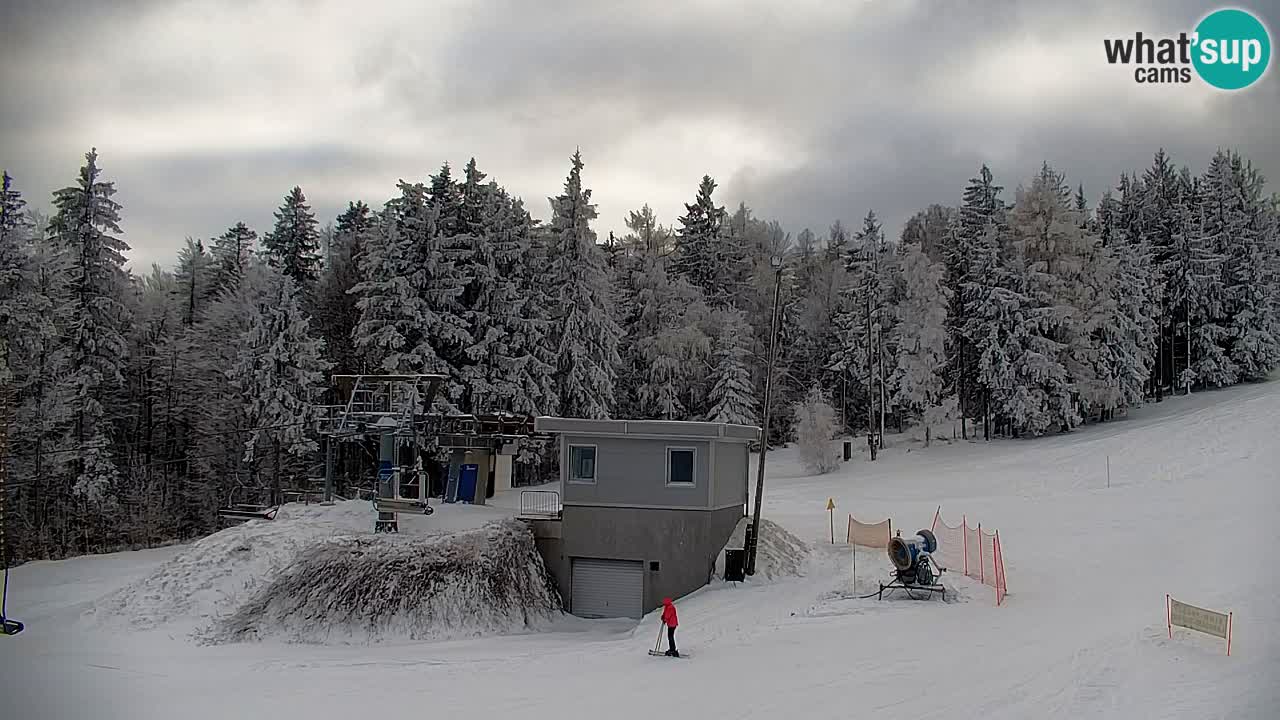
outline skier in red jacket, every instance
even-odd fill
[[[679,657],[674,638],[676,629],[678,625],[677,611],[672,599],[668,597],[663,600],[664,607],[661,618],[662,622],[666,625],[668,635],[669,647],[665,654],[669,656]]]

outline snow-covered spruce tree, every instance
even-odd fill
[[[496,371],[508,378],[499,399],[502,407],[512,412],[534,415],[552,414],[558,405],[554,381],[556,363],[548,350],[549,323],[544,320],[549,309],[533,306],[542,300],[541,292],[528,292],[529,285],[540,284],[541,275],[537,268],[546,260],[539,255],[544,249],[536,246],[539,231],[521,199],[505,197],[506,217],[497,235],[497,252],[500,280],[494,303],[498,309],[496,321],[499,334],[503,336]]]
[[[29,251],[32,232],[32,223],[25,210],[26,203],[13,185],[11,176],[5,171],[1,174],[3,183],[0,189],[0,337],[17,339],[20,325],[19,316],[25,312],[21,306],[28,287],[27,280],[32,269]],[[7,365],[10,349],[6,346],[0,360]],[[8,377],[5,382],[11,382],[13,377]]]
[[[634,281],[637,287],[635,324],[631,327],[637,352],[636,405],[640,417],[673,420],[688,420],[701,412],[702,398],[696,386],[710,354],[710,340],[699,323],[700,315],[706,312],[699,292],[682,278],[668,275],[664,259],[646,255]]]
[[[319,228],[315,217],[300,187],[296,186],[285,196],[282,206],[275,212],[275,224],[273,230],[262,239],[262,248],[269,264],[291,278],[301,291],[309,293],[318,278],[321,264]]]
[[[1017,245],[1006,242],[1001,228],[990,221],[986,230],[971,249],[970,276],[963,288],[966,319],[963,331],[975,354],[979,375],[973,380],[983,399],[984,413],[997,423],[1008,425],[1012,433],[1041,434],[1053,424],[1050,399],[1041,383],[1048,379],[1065,386],[1067,373],[1056,360],[1059,349],[1044,337],[1038,324],[1041,311],[1025,291],[1024,263]]]
[[[1107,318],[1095,331],[1096,365],[1098,376],[1107,390],[1107,399],[1103,406],[1104,420],[1119,408],[1141,406],[1144,396],[1144,386],[1148,382],[1155,359],[1156,326],[1154,318],[1157,296],[1154,273],[1150,263],[1150,253],[1141,239],[1131,237],[1128,230],[1116,222],[1119,216],[1119,204],[1108,192],[1099,203],[1096,224],[1101,244],[1101,261],[1107,264],[1099,273],[1108,278],[1109,310]]]
[[[1187,390],[1194,386],[1222,387],[1234,384],[1238,378],[1238,370],[1226,353],[1229,336],[1225,283],[1225,256],[1234,240],[1230,220],[1214,211],[1214,203],[1205,201],[1202,184],[1188,175],[1182,182],[1174,213],[1173,231],[1165,250],[1165,260],[1161,268],[1165,283],[1165,309],[1168,368],[1178,387]],[[1205,185],[1216,185],[1215,174],[1221,173],[1224,183],[1230,183],[1229,161],[1211,163]]]
[[[255,426],[245,411],[245,399],[239,377],[229,370],[247,359],[242,343],[259,308],[269,301],[270,283],[278,275],[256,257],[247,260],[236,280],[210,306],[194,330],[191,354],[191,395],[195,397],[193,419],[194,475],[206,481],[204,490],[218,504],[204,504],[190,520],[195,531],[213,527],[217,519],[212,510],[225,501],[236,486],[253,486],[253,465],[245,461],[245,443]]]
[[[537,415],[553,415],[559,412],[560,395],[557,380],[559,338],[555,336],[558,289],[547,285],[546,280],[551,271],[550,229],[532,219],[521,200],[517,200],[513,212],[521,219],[518,232],[524,234],[515,274],[516,289],[523,301],[520,317],[523,322],[522,344],[530,356],[522,381],[529,407],[522,411]]]
[[[188,251],[196,246],[190,242],[184,254],[185,281],[156,266],[136,284],[137,297],[130,342],[128,377],[136,422],[132,424],[130,441],[137,450],[128,457],[128,466],[123,468],[122,498],[126,515],[120,520],[129,532],[131,544],[138,544],[141,539],[183,537],[208,529],[205,517],[217,501],[208,478],[200,474],[198,465],[185,460],[196,453],[194,431],[200,424],[201,401],[197,371],[202,358],[197,357],[198,324],[216,300],[193,307],[190,277],[206,277]],[[196,317],[194,327],[187,319]]]
[[[119,236],[120,205],[112,199],[116,191],[114,183],[102,180],[95,149],[88,152],[77,183],[54,193],[55,214],[50,221],[50,236],[62,251],[72,257],[67,289],[69,301],[58,310],[68,373],[62,380],[61,393],[70,415],[65,441],[81,451],[60,456],[69,469],[73,495],[86,501],[90,509],[103,510],[109,503],[118,475],[112,456],[114,431],[108,408],[119,407],[123,386],[122,371],[128,358],[124,332],[131,319],[123,300],[129,283],[124,254],[130,248]]]
[[[893,388],[892,405],[917,419],[922,419],[926,412],[942,405],[945,383],[942,375],[946,357],[948,291],[944,284],[945,269],[941,263],[931,262],[920,243],[905,244],[900,259],[904,290],[901,302],[894,308],[897,319],[892,342],[897,349],[896,362],[890,382]],[[929,445],[931,438],[931,425],[925,424],[925,445]]]
[[[361,282],[358,261],[363,244],[375,228],[375,219],[367,205],[362,202],[352,202],[338,218],[329,252],[317,287],[314,318],[317,328],[325,340],[327,358],[334,366],[335,372],[341,374],[359,374],[368,370],[362,355],[353,345],[352,339],[360,314],[356,297],[349,291]]]
[[[709,176],[703,176],[694,204],[686,204],[686,214],[678,219],[680,226],[675,239],[675,252],[672,265],[672,272],[706,294],[717,293],[720,289],[713,286],[716,274],[715,246],[725,218],[724,208],[715,205],[712,194],[717,184]]]
[[[1066,370],[1069,386],[1066,395],[1075,399],[1064,407],[1054,404],[1049,408],[1062,428],[1069,428],[1078,423],[1081,414],[1112,408],[1109,385],[1099,373],[1097,334],[1111,318],[1111,265],[1100,251],[1100,241],[1085,230],[1086,220],[1074,207],[1076,203],[1062,176],[1045,163],[1028,188],[1019,188],[1015,206],[1009,216],[1010,232],[1025,262],[1026,292],[1033,302],[1041,319],[1038,332],[1061,346],[1061,353],[1054,359]],[[1051,399],[1062,396],[1055,388],[1044,388]]]
[[[711,409],[707,417],[709,422],[749,425],[758,424],[759,410],[751,375],[750,352],[750,329],[743,314],[739,311],[723,311],[718,320],[721,330],[715,341],[710,394]]]
[[[178,256],[178,266],[175,274],[176,286],[175,291],[180,294],[183,311],[181,317],[182,324],[188,327],[194,325],[198,317],[204,312],[206,304],[216,295],[215,261],[205,249],[202,242],[188,238]]]
[[[409,239],[401,227],[407,222],[400,215],[426,213],[425,206],[414,208],[413,202],[422,198],[412,187],[402,183],[402,198],[387,205],[367,239],[358,260],[360,276],[364,279],[349,291],[357,298],[356,306],[360,316],[353,332],[353,341],[368,365],[385,373],[400,374],[441,370],[444,366],[425,338],[428,323],[424,319],[429,313],[413,265]]]
[[[284,464],[284,452],[300,460],[311,461],[318,446],[308,434],[314,417],[314,406],[331,365],[324,358],[323,340],[315,336],[299,302],[297,289],[291,276],[271,272],[265,283],[267,290],[260,298],[249,319],[249,326],[240,339],[241,356],[230,371],[232,384],[240,393],[247,426],[253,428],[244,443],[246,461],[251,462],[264,455],[272,460],[271,487],[278,497],[285,472],[297,468]]]
[[[1159,271],[1160,285],[1164,291],[1157,316],[1160,332],[1157,345],[1156,380],[1157,397],[1161,397],[1165,389],[1179,386],[1184,369],[1177,366],[1173,351],[1181,344],[1185,347],[1185,336],[1179,344],[1179,333],[1185,331],[1187,321],[1185,304],[1169,294],[1179,292],[1173,276],[1179,263],[1174,259],[1181,253],[1176,247],[1175,236],[1180,235],[1179,226],[1198,213],[1198,208],[1182,208],[1186,202],[1195,202],[1189,184],[1181,181],[1168,155],[1161,147],[1154,156],[1152,166],[1144,172],[1140,182],[1132,182],[1134,190],[1141,190],[1136,215],[1133,219],[1135,232],[1141,236],[1152,250],[1154,266]]]
[[[836,418],[834,409],[829,404],[820,388],[814,387],[795,409],[795,432],[801,460],[806,470],[813,474],[826,474],[838,468],[840,462],[837,449],[832,441],[836,428]]]
[[[466,388],[460,371],[467,364],[465,352],[473,341],[467,326],[465,301],[470,279],[470,259],[473,253],[470,228],[463,213],[467,211],[462,187],[453,179],[451,166],[446,161],[436,175],[431,176],[426,196],[428,219],[414,219],[411,226],[419,229],[408,233],[414,266],[421,274],[417,284],[430,312],[430,328],[426,333],[426,341],[440,362],[441,369],[435,371],[450,376],[438,404],[461,411],[460,403],[470,402],[465,396]]]
[[[580,152],[575,152],[562,195],[551,199],[552,212],[548,284],[557,289],[554,333],[559,343],[557,377],[560,393],[560,414],[569,417],[596,419],[609,418],[615,399],[615,387],[620,359],[617,350],[622,330],[611,314],[607,301],[609,290],[603,263],[590,222],[598,214],[590,201],[591,191],[582,185]]]
[[[254,252],[258,234],[242,222],[238,222],[213,241],[211,252],[214,262],[214,273],[213,282],[219,293],[230,292],[238,282]]]
[[[876,337],[878,344],[876,375],[878,384],[878,424],[883,444],[887,418],[891,415],[897,416],[898,412],[890,407],[889,401],[894,389],[891,383],[891,378],[896,362],[896,345],[893,341],[897,316],[892,309],[902,301],[905,290],[896,246],[888,242],[877,218],[874,226],[878,241],[875,261],[876,271],[880,279],[880,307]]]
[[[1149,354],[1151,358],[1142,365],[1145,369],[1144,397],[1162,398],[1163,373],[1158,362],[1162,308],[1165,286],[1160,268],[1143,227],[1143,209],[1146,193],[1140,178],[1122,175],[1117,188],[1119,195],[1110,209],[1107,223],[1103,225],[1100,213],[1100,231],[1103,242],[1109,246],[1117,239],[1126,241],[1129,266],[1138,281],[1127,287],[1121,287],[1119,291],[1131,293],[1124,298],[1141,309],[1141,320],[1134,316],[1144,333],[1134,338],[1139,350]]]
[[[839,347],[834,317],[838,311],[839,287],[843,280],[843,255],[836,256],[828,247],[824,248],[813,233],[807,229],[798,234],[793,260],[794,266],[794,291],[791,295],[795,300],[796,323],[794,339],[788,348],[793,357],[789,377],[793,388],[803,391],[817,384],[830,388],[839,374],[831,370],[831,357]],[[849,239],[838,221],[832,228],[833,238],[829,242],[837,243],[841,249],[847,251]],[[833,396],[841,398],[836,391]]]
[[[864,221],[864,225],[850,246],[845,263],[846,287],[841,291],[842,309],[835,320],[844,342],[835,360],[849,373],[851,379],[856,378],[865,399],[866,426],[870,437],[881,430],[887,396],[885,382],[886,372],[893,369],[884,365],[885,329],[888,310],[886,306],[886,277],[883,264],[883,233],[872,211]]]
[[[948,234],[957,212],[955,208],[934,204],[923,210],[918,212],[907,221],[902,231],[901,239],[904,244],[919,244],[925,253],[933,262],[944,262]]]
[[[676,248],[672,268],[673,274],[688,281],[692,286],[698,289],[713,307],[739,305],[743,300],[749,264],[746,244],[730,237],[732,228],[728,224],[728,216],[724,208],[716,205],[712,197],[716,184],[710,176],[703,176],[694,204],[686,204],[686,214],[679,219],[681,227],[676,236]]]
[[[460,406],[465,412],[482,412],[494,409],[501,400],[513,394],[496,386],[504,380],[497,376],[496,345],[504,331],[495,325],[496,313],[504,312],[496,306],[500,281],[495,234],[501,232],[503,224],[509,222],[507,200],[494,183],[483,183],[486,175],[478,169],[473,157],[465,167],[463,181],[459,187],[460,197],[457,232],[446,243],[454,277],[460,290],[456,298],[457,311],[467,330],[467,340],[450,360],[458,370],[462,387]],[[508,308],[513,297],[505,293],[502,301]]]
[[[949,338],[947,375],[951,393],[958,398],[962,437],[968,438],[966,419],[982,414],[983,389],[977,384],[978,369],[977,353],[970,345],[963,329],[967,323],[964,287],[969,281],[974,251],[983,246],[983,237],[988,231],[988,224],[993,222],[999,225],[1004,224],[1005,204],[999,197],[1003,187],[995,184],[990,168],[983,164],[977,177],[971,178],[964,192],[962,204],[953,217],[942,248],[942,255],[947,269],[946,282],[951,298],[948,319]]]
[[[616,398],[615,413],[623,417],[640,417],[636,399],[641,378],[641,363],[637,327],[640,321],[639,281],[644,275],[643,270],[650,257],[660,257],[663,253],[654,245],[660,226],[652,209],[646,204],[640,210],[629,212],[626,222],[629,232],[620,239],[624,256],[615,278],[616,316],[624,332],[620,339],[619,354],[621,361],[615,394]]]
[[[437,211],[432,207],[422,183],[411,184],[401,181],[401,195],[388,203],[358,262],[363,280],[350,291],[358,297],[357,306],[361,315],[353,335],[357,347],[366,355],[365,361],[387,373],[439,373],[453,376],[451,367],[440,351],[464,344],[468,337],[449,300],[450,291],[439,289],[441,277],[450,270],[440,248],[440,236],[436,228]],[[461,386],[455,381],[443,389],[436,405],[447,410],[460,394]]]
[[[33,307],[38,299],[34,293],[36,267],[32,258],[34,226],[25,209],[25,204],[7,172],[2,172],[3,184],[0,188],[0,398],[4,401],[6,415],[0,419],[8,429],[10,448],[39,447],[37,434],[33,437],[31,427],[14,421],[24,415],[21,405],[27,400],[24,391],[32,383],[31,350],[39,344],[42,337],[27,337],[48,321],[39,314],[48,307]],[[0,499],[9,503],[9,546],[19,558],[31,557],[41,543],[33,517],[32,496],[38,494],[43,479],[32,474],[30,463],[11,451],[2,460],[11,478],[29,478],[12,498]]]
[[[479,411],[472,396],[475,383],[470,352],[476,342],[470,325],[478,318],[472,309],[480,294],[492,287],[492,254],[489,245],[486,215],[492,212],[488,198],[488,186],[482,182],[486,175],[478,170],[474,158],[467,165],[461,182],[455,181],[449,163],[445,163],[437,174],[431,177],[429,201],[435,215],[436,236],[432,259],[435,270],[432,283],[425,288],[428,305],[453,327],[450,339],[439,337],[432,339],[436,354],[453,370],[448,392],[459,410],[466,412]]]
[[[1274,227],[1267,216],[1266,199],[1263,195],[1264,177],[1237,153],[1229,155],[1229,174],[1210,173],[1209,178],[1217,182],[1206,182],[1204,220],[1207,231],[1226,232],[1232,239],[1225,249],[1223,266],[1226,339],[1229,360],[1237,368],[1240,379],[1264,380],[1280,362],[1280,327],[1272,309],[1272,300],[1276,287],[1276,241]],[[1216,157],[1215,164],[1222,164]]]
[[[1028,354],[1044,354],[1030,368],[1029,376],[1044,399],[1045,425],[1034,429],[1033,434],[1053,428],[1068,430],[1081,421],[1076,400],[1081,387],[1096,391],[1093,363],[1092,335],[1080,307],[1091,308],[1090,322],[1095,322],[1098,316],[1093,310],[1106,301],[1081,277],[1089,270],[1085,259],[1091,251],[1091,240],[1080,230],[1078,217],[1071,208],[1071,194],[1059,175],[1045,164],[1030,186],[1018,190],[1016,203],[1008,218],[1010,271],[1019,276],[1019,284],[1027,299],[1024,311],[1031,321],[1025,326],[1024,348]]]
[[[60,532],[70,520],[60,509],[65,500],[62,482],[53,471],[59,464],[60,456],[47,451],[63,447],[70,408],[60,394],[62,378],[67,376],[68,353],[64,352],[61,309],[67,306],[73,256],[47,237],[48,218],[32,212],[32,225],[25,243],[18,234],[19,250],[25,257],[23,274],[9,309],[9,325],[4,330],[15,408],[9,439],[12,447],[30,448],[30,453],[15,454],[11,462],[12,477],[29,477],[29,483],[19,488],[10,509],[16,508],[31,531],[23,557],[49,557],[61,554],[55,551]]]
[[[540,414],[551,391],[553,365],[545,360],[539,350],[539,331],[531,305],[538,297],[525,294],[522,274],[530,270],[524,266],[534,224],[522,202],[513,199],[493,182],[487,187],[487,203],[483,211],[483,242],[477,244],[478,255],[473,265],[473,297],[468,304],[468,321],[472,342],[467,351],[469,364],[466,373],[470,394],[477,410]]]

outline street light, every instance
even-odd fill
[[[763,422],[752,525],[745,572],[749,575],[755,575],[756,569],[757,549],[760,531],[760,520],[770,419],[772,384],[776,354],[776,344],[778,332],[780,287],[783,264],[783,258],[779,253],[770,257],[770,267],[774,270],[775,283],[769,341],[769,350],[764,395]]]

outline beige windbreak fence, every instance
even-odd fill
[[[892,535],[892,524],[890,518],[877,523],[864,523],[849,515],[847,543],[851,545],[875,548],[886,548]]]
[[[1230,611],[1226,613],[1199,607],[1173,599],[1170,595],[1166,595],[1169,636],[1172,640],[1174,627],[1181,627],[1218,637],[1226,640],[1226,653],[1230,656],[1233,615]]]

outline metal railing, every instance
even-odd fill
[[[559,494],[555,491],[527,490],[521,491],[519,517],[524,518],[549,519],[560,519],[562,507]]]

